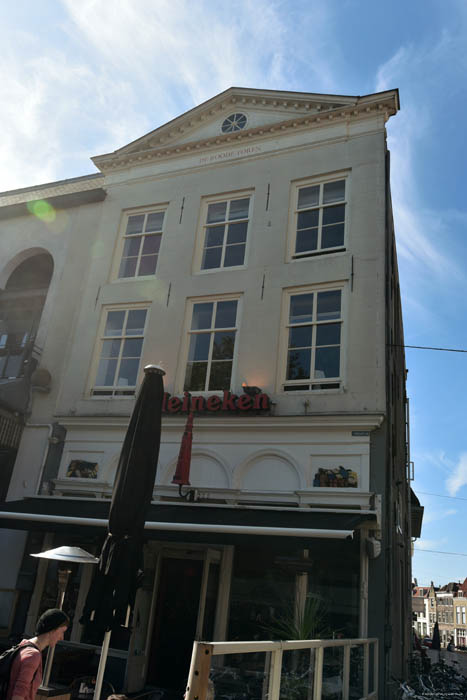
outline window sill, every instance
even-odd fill
[[[111,280],[111,284],[119,283],[123,283],[143,281],[147,281],[156,280],[158,275],[153,274],[151,275],[145,275],[133,277],[129,277],[115,278]]]
[[[227,267],[222,267],[203,270],[198,270],[193,274],[200,275],[216,273],[230,271],[246,270],[248,265],[242,265]]]
[[[133,394],[121,395],[107,394],[109,395],[96,395],[90,394],[84,397],[86,401],[87,400],[101,400],[99,401],[106,400],[134,400],[136,396],[136,389]]]
[[[290,256],[289,262],[293,262],[306,261],[312,258],[321,257],[325,255],[328,256],[337,254],[341,254],[346,252],[346,247],[340,247],[333,249],[316,251],[314,252]]]
[[[178,391],[174,391],[173,396],[183,397],[186,390],[190,395],[202,397],[207,399],[212,396],[216,396],[223,395],[224,391],[229,392],[238,396],[244,393],[242,388],[237,391],[234,389],[201,390],[192,389],[188,390],[182,389]]]
[[[283,396],[312,396],[326,394],[342,394],[346,392],[343,386],[327,389],[303,389],[294,391],[292,390],[285,390],[284,387],[281,387],[280,392]]]

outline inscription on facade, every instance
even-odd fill
[[[262,152],[262,148],[259,146],[251,146],[243,148],[231,150],[218,153],[208,156],[204,156],[200,158],[199,163],[204,165],[205,164],[210,164],[215,162],[233,158],[237,158],[246,156],[251,155]]]
[[[164,395],[162,407],[162,412],[172,414],[194,412],[229,412],[266,411],[270,409],[270,400],[268,395],[264,393],[259,393],[251,397],[245,393],[238,396],[228,391],[224,391],[222,396],[216,395],[212,395],[208,397],[200,396],[193,396],[188,392],[184,392],[183,397],[172,396],[167,391]]]

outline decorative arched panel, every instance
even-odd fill
[[[235,486],[240,489],[244,490],[259,491],[295,491],[302,488],[302,480],[299,468],[292,461],[288,455],[270,451],[257,454],[238,467],[236,471]]]
[[[201,452],[193,450],[190,468],[190,485],[196,488],[230,488],[230,481],[228,469],[219,456],[212,452],[205,451]],[[177,459],[174,459],[169,465],[164,475],[163,483],[167,485],[171,484],[176,469]]]

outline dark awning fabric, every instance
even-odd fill
[[[415,493],[411,487],[410,492],[411,516],[411,536],[415,538],[420,538],[421,534],[423,517],[424,513],[424,509]]]
[[[151,504],[147,517],[147,523],[176,523],[188,525],[182,532],[173,532],[162,529],[145,529],[145,539],[226,544],[236,544],[248,536],[248,541],[260,540],[264,546],[270,538],[276,543],[288,541],[289,547],[293,542],[299,545],[307,541],[307,537],[292,538],[275,534],[273,537],[258,537],[247,532],[239,533],[193,532],[190,528],[191,524],[248,527],[298,528],[345,531],[358,529],[365,521],[375,520],[375,516],[369,513],[321,512],[298,510],[280,510],[245,507],[221,507],[190,504]],[[110,501],[100,500],[61,498],[32,497],[21,500],[7,502],[0,505],[0,528],[76,533],[80,531],[90,534],[105,534],[106,526],[98,522],[108,518]],[[59,521],[63,518],[84,518],[96,520],[96,525],[78,525]],[[25,518],[9,519],[8,513],[24,514]],[[39,516],[38,520],[30,519],[31,514]]]

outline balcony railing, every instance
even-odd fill
[[[367,639],[305,640],[275,642],[270,641],[194,643],[186,696],[186,700],[211,700],[220,696],[226,700],[339,700],[363,700],[378,699],[378,641],[375,637]]]
[[[38,348],[35,347],[33,338],[22,344],[16,345],[12,347],[0,347],[0,379],[15,379],[23,377],[27,372],[28,365],[33,354],[40,354]]]

